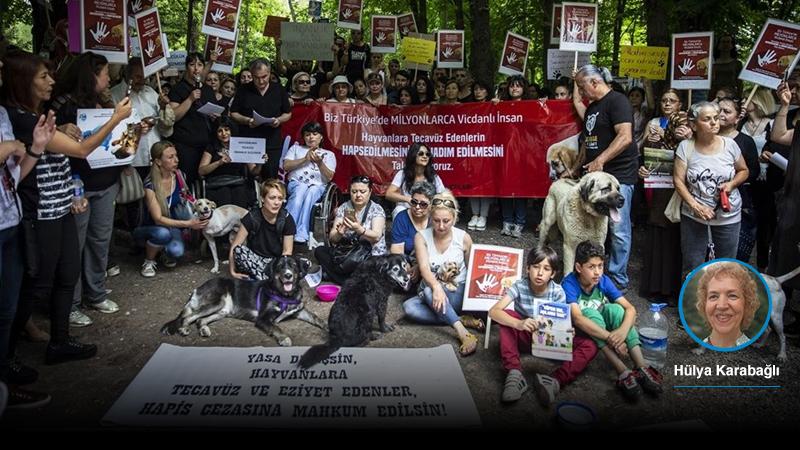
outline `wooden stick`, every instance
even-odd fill
[[[489,349],[490,333],[492,321],[491,317],[486,316],[488,317],[487,318],[485,334],[484,349]]]
[[[578,55],[578,51],[575,51],[574,63],[573,68],[573,72],[575,72],[577,71]]]
[[[692,104],[692,89],[689,89],[688,92],[688,97],[687,101],[689,106],[693,105]]]
[[[156,74],[157,85],[159,94],[159,97],[163,97],[163,94],[161,84],[160,75],[160,71],[158,71],[154,74]]]
[[[745,102],[741,107],[742,110],[746,110],[746,109],[748,105],[751,101],[755,94],[759,86],[758,85],[754,85],[754,86]]]

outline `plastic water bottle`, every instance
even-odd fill
[[[80,176],[76,174],[72,175],[73,191],[73,195],[72,202],[73,206],[77,209],[81,209],[85,205],[84,184],[80,178]]]
[[[649,313],[644,315],[638,329],[639,334],[642,345],[642,351],[645,361],[650,365],[656,368],[662,368],[666,363],[669,325],[666,316],[660,311],[668,305],[664,303],[650,304]]]

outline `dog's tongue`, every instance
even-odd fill
[[[616,208],[610,208],[609,211],[609,216],[613,223],[619,223],[621,219],[621,216],[618,209]]]
[[[293,283],[284,283],[284,291],[287,292],[291,292],[293,287]]]

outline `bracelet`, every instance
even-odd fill
[[[365,226],[363,232],[360,233],[359,236],[364,236],[367,231],[366,227]]]
[[[42,157],[44,152],[40,153],[36,153],[32,151],[31,146],[25,146],[25,153],[30,156],[36,159],[40,159]]]

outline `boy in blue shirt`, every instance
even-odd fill
[[[627,399],[634,400],[639,397],[643,389],[650,394],[659,394],[662,390],[660,372],[646,364],[643,357],[639,337],[634,325],[636,314],[635,308],[615,286],[611,279],[604,274],[604,250],[602,246],[590,241],[583,241],[576,248],[574,271],[562,280],[562,286],[565,292],[567,302],[571,307],[572,320],[575,327],[592,337],[601,351],[619,374],[617,384]],[[620,358],[629,354],[636,368],[631,371]]]

